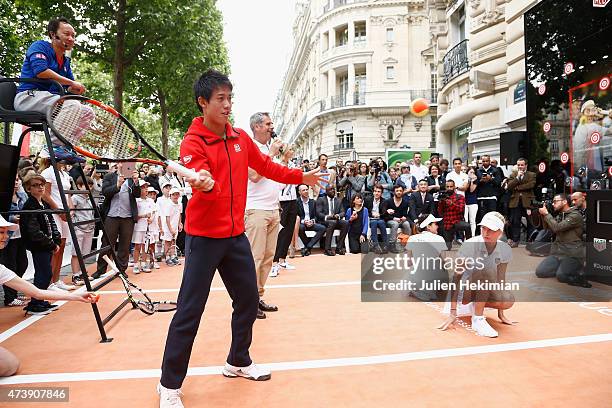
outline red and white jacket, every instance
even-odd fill
[[[181,144],[180,151],[181,160],[185,166],[197,170],[208,170],[215,181],[214,188],[209,192],[194,191],[193,196],[187,204],[185,230],[187,234],[213,238],[225,238],[238,236],[245,231],[244,222],[249,167],[264,177],[286,184],[301,184],[303,174],[300,169],[291,169],[273,162],[269,156],[262,154],[249,135],[241,129],[237,129],[227,124],[224,138],[217,135],[204,126],[202,117],[197,117],[192,122]]]

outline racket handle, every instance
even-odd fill
[[[198,179],[199,173],[191,169],[185,167],[179,163],[171,160],[167,160],[166,163],[168,169],[186,178]]]

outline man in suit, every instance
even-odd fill
[[[418,184],[418,191],[411,194],[409,198],[409,206],[410,210],[409,215],[412,221],[413,225],[421,214],[433,214],[434,210],[434,204],[433,195],[427,191],[429,186],[427,179],[421,179]]]
[[[309,198],[309,186],[302,184],[298,187],[299,195],[297,203],[298,216],[300,220],[299,231],[299,236],[305,246],[301,251],[302,256],[309,256],[313,247],[321,238],[325,232],[327,226],[316,222],[316,217],[315,200]],[[306,235],[305,231],[315,231],[316,235],[309,239]]]
[[[326,195],[318,198],[316,202],[316,220],[320,223],[326,226],[325,250],[324,254],[328,256],[341,255],[346,255],[345,240],[349,227],[349,223],[344,218],[344,214],[341,202],[336,196],[335,186],[329,184],[326,189]],[[331,251],[331,242],[335,229],[340,230],[340,235],[337,241],[337,245],[335,253]]]
[[[531,211],[531,203],[534,198],[534,189],[536,182],[536,173],[527,170],[527,161],[524,157],[517,160],[517,173],[513,172],[508,179],[507,187],[511,195],[508,206],[510,210],[511,234],[511,239],[508,243],[512,248],[517,247],[520,241],[521,225],[521,220],[524,215],[529,225],[530,218],[526,212]]]
[[[102,193],[105,198],[102,208],[102,212],[105,216],[104,227],[106,233],[103,239],[103,246],[109,245],[114,246],[118,238],[118,247],[116,265],[121,271],[125,272],[128,266],[129,253],[133,229],[134,225],[138,218],[138,212],[136,200],[141,195],[138,177],[138,172],[134,171],[130,179],[126,179],[121,172],[121,162],[117,166],[117,171],[112,171],[106,174],[103,180]],[[105,253],[100,253],[98,257],[97,270],[92,276],[96,279],[106,272],[107,264],[102,258]]]

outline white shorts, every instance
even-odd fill
[[[172,235],[169,231],[163,231],[163,233],[161,239],[161,240],[166,241],[171,241],[175,239],[176,239],[176,237]]]
[[[75,227],[75,232],[80,250],[82,255],[85,254],[89,254],[91,251],[91,247],[94,231],[84,232]],[[72,256],[77,256],[75,249],[75,245],[73,243],[72,250]]]
[[[57,228],[61,235],[62,239],[66,238],[67,240],[70,236],[70,231],[68,225],[69,224],[65,221],[61,220],[58,214],[53,214],[53,217]]]
[[[159,240],[159,233],[158,231],[154,231],[154,232],[149,231],[149,235],[150,239],[149,240],[149,244],[156,244]]]
[[[132,238],[131,242],[135,244],[143,244],[145,243],[145,239],[146,231],[133,231]]]

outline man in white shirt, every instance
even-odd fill
[[[429,170],[426,166],[421,164],[422,156],[421,152],[415,152],[413,157],[414,163],[410,168],[411,174],[415,177],[417,181],[427,178],[429,174]]]
[[[246,234],[251,246],[256,269],[258,289],[260,298],[257,318],[262,319],[266,318],[265,312],[273,312],[278,310],[277,306],[265,303],[263,299],[265,283],[272,267],[277,241],[280,221],[279,208],[279,184],[258,174],[254,170],[249,168],[249,177],[245,215],[245,222]],[[282,145],[281,140],[270,141],[274,126],[268,113],[259,112],[251,115],[250,124],[254,141],[262,153],[274,158],[279,152]]]
[[[457,157],[453,159],[453,171],[447,174],[446,180],[452,180],[455,182],[456,190],[457,194],[465,196],[468,186],[468,178],[467,174],[461,171],[462,165],[462,159]]]

